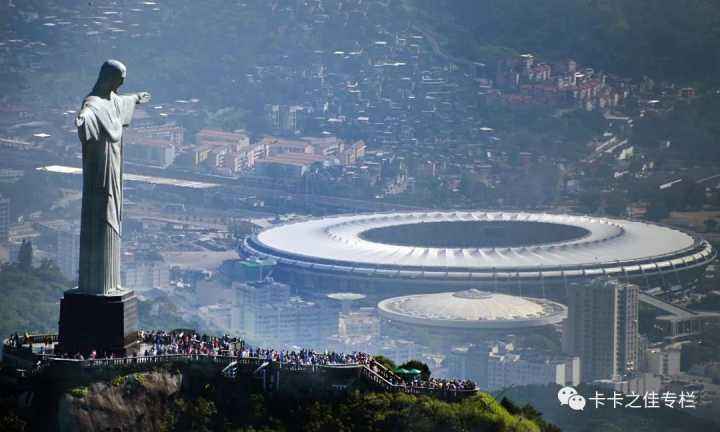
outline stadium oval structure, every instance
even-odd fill
[[[244,249],[249,253],[277,260],[278,266],[275,273],[279,278],[306,288],[320,290],[328,289],[367,292],[386,290],[390,293],[436,292],[459,288],[476,288],[488,291],[502,291],[523,295],[528,294],[545,297],[544,290],[589,278],[604,276],[626,279],[645,286],[664,286],[681,285],[698,278],[701,271],[716,257],[716,252],[707,241],[682,231],[647,222],[576,215],[520,212],[460,211],[423,211],[332,216],[298,221],[269,228],[245,240]]]
[[[522,297],[481,291],[474,289],[464,291],[410,295],[382,300],[377,306],[380,316],[391,321],[407,324],[452,329],[501,330],[531,328],[546,326],[559,323],[567,317],[567,308],[561,304],[544,299]]]

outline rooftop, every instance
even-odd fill
[[[567,316],[566,306],[547,300],[492,293],[473,289],[463,291],[414,295],[392,298],[381,301],[378,305],[379,313],[386,318],[410,324],[427,325],[437,327],[499,329],[543,326],[559,322]]]
[[[382,272],[413,272],[423,277],[468,277],[475,278],[487,274],[511,277],[539,277],[539,272],[547,277],[584,276],[621,274],[625,272],[642,272],[646,274],[705,264],[715,256],[715,251],[708,243],[683,232],[667,227],[639,221],[559,214],[512,212],[458,211],[454,212],[418,212],[345,215],[306,220],[273,227],[248,240],[246,246],[259,255],[277,258],[283,263],[337,271],[342,270]]]

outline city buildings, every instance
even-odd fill
[[[647,372],[668,377],[676,376],[680,374],[681,366],[681,348],[652,348],[647,350],[646,356],[647,360]]]
[[[211,129],[202,129],[195,135],[195,145],[199,147],[223,147],[228,148],[232,151],[240,151],[249,147],[250,143],[249,135],[245,131],[229,132]]]
[[[452,350],[446,360],[448,364],[448,372],[450,376],[474,380],[481,388],[492,391],[514,386],[538,384],[538,385],[555,384],[562,386],[570,385],[575,386],[580,383],[580,359],[575,356],[566,356],[555,354],[551,354],[531,349],[516,349],[513,343],[496,341],[481,344],[458,347]]]
[[[636,372],[612,379],[594,380],[592,384],[600,388],[625,394],[636,394],[643,395],[647,392],[654,392],[659,393],[663,388],[662,376],[651,373],[643,373]]]
[[[157,125],[147,125],[143,126],[139,125],[135,125],[131,128],[127,130],[128,138],[133,137],[142,137],[154,140],[163,141],[167,142],[177,147],[182,147],[184,144],[184,138],[185,132],[183,127],[175,124],[161,124]]]
[[[314,164],[321,164],[326,160],[325,156],[313,154],[301,153],[289,153],[276,156],[272,156],[255,161],[255,171],[258,175],[277,178],[298,178],[303,176],[310,168]]]
[[[691,335],[697,335],[720,323],[720,313],[712,311],[703,311],[693,310],[664,301],[647,293],[640,293],[640,301],[649,305],[661,312],[655,319],[653,330],[656,336],[662,337],[668,340],[681,340]],[[678,286],[670,289],[680,290],[681,286]]]
[[[195,143],[186,145],[183,151],[178,157],[178,165],[210,173],[232,176],[241,173],[248,163],[250,152],[250,136],[244,131],[240,130],[233,132],[204,128],[195,135]]]
[[[77,282],[78,278],[80,242],[80,229],[78,220],[75,223],[64,220],[51,220],[33,224],[38,235],[33,240],[33,245],[35,253],[43,251],[55,262],[65,278],[72,282]]]
[[[339,317],[339,321],[338,336],[342,338],[348,338],[353,339],[365,337],[380,337],[380,320],[378,316],[376,308],[361,308],[353,311],[342,312]]]
[[[0,195],[0,243],[6,243],[9,237],[10,219],[10,199]]]
[[[220,268],[220,272],[226,275],[231,279],[237,281],[246,281],[257,282],[262,281],[271,274],[276,262],[272,260],[248,259],[237,259],[235,260],[228,260],[223,263]]]
[[[638,347],[639,343],[638,324],[638,301],[639,289],[637,285],[606,278],[599,278],[587,283],[570,284],[567,295],[568,316],[563,329],[563,347],[566,353],[580,358],[582,381],[607,380],[616,380],[625,375],[638,370]]]
[[[333,303],[324,304],[308,301],[296,296],[292,296],[290,286],[267,279],[259,282],[233,283],[234,296],[230,327],[232,331],[255,343],[287,347],[295,345],[319,348],[327,348],[330,336],[337,333],[339,306],[333,307]]]
[[[298,178],[303,176],[313,164],[342,165],[347,166],[355,164],[365,155],[365,141],[357,141],[348,143],[334,136],[314,137],[301,137],[289,139],[272,136],[265,136],[258,142],[256,147],[262,149],[261,153],[255,150],[252,158],[248,158],[258,175],[279,178],[293,177]]]
[[[125,156],[128,161],[144,165],[154,166],[163,168],[167,168],[174,163],[178,149],[182,148],[184,144],[184,128],[173,124],[164,124],[162,125],[147,125],[130,129],[125,138]]]
[[[146,165],[155,166],[165,168],[169,167],[174,161],[176,156],[175,145],[168,141],[159,140],[141,137],[137,137],[128,140],[125,149],[125,155],[128,161]]]
[[[121,284],[123,288],[141,291],[153,289],[165,289],[169,288],[170,276],[170,269],[159,254],[152,254],[138,252],[134,253],[125,253],[122,258],[121,279]]]
[[[80,231],[79,226],[68,224],[57,229],[56,234],[56,243],[55,260],[64,276],[69,280],[74,282],[78,280],[80,244]]]
[[[369,345],[370,349],[369,352],[373,352],[390,359],[398,365],[409,361],[418,359],[420,351],[423,347],[411,341],[401,339],[381,338]]]
[[[308,111],[304,106],[290,105],[268,105],[265,109],[268,122],[271,129],[277,133],[291,135],[300,132],[303,126],[304,119]]]

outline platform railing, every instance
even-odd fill
[[[370,365],[363,365],[361,371],[361,375],[372,382],[388,391],[399,391],[411,394],[417,394],[434,395],[443,394],[461,397],[469,396],[478,393],[478,388],[469,389],[467,388],[437,388],[415,383],[405,383],[402,379],[389,369],[378,363],[373,361]],[[390,375],[394,377],[396,382],[392,382],[374,369],[385,371],[385,375]]]
[[[203,362],[225,367],[234,362],[236,366],[245,366],[258,367],[268,362],[277,368],[284,370],[315,373],[330,369],[358,369],[359,376],[382,388],[387,391],[399,391],[411,394],[446,395],[465,397],[477,393],[478,389],[457,388],[453,389],[432,387],[426,386],[421,383],[407,383],[393,371],[370,358],[369,362],[359,363],[321,363],[309,364],[290,361],[271,360],[265,357],[247,357],[222,354],[208,354],[194,353],[192,354],[163,354],[148,356],[140,356],[94,359],[78,359],[36,354],[39,363],[31,370],[26,370],[24,376],[31,376],[38,373],[46,368],[54,366],[69,366],[87,370],[98,369],[137,369],[158,364]],[[57,343],[57,335],[32,335],[19,338],[26,344]],[[21,346],[14,349],[28,350],[29,347]],[[10,348],[7,340],[5,349]]]

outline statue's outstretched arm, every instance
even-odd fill
[[[151,99],[151,94],[148,92],[140,92],[136,94],[137,98],[137,103],[139,104],[143,104],[149,102]]]

